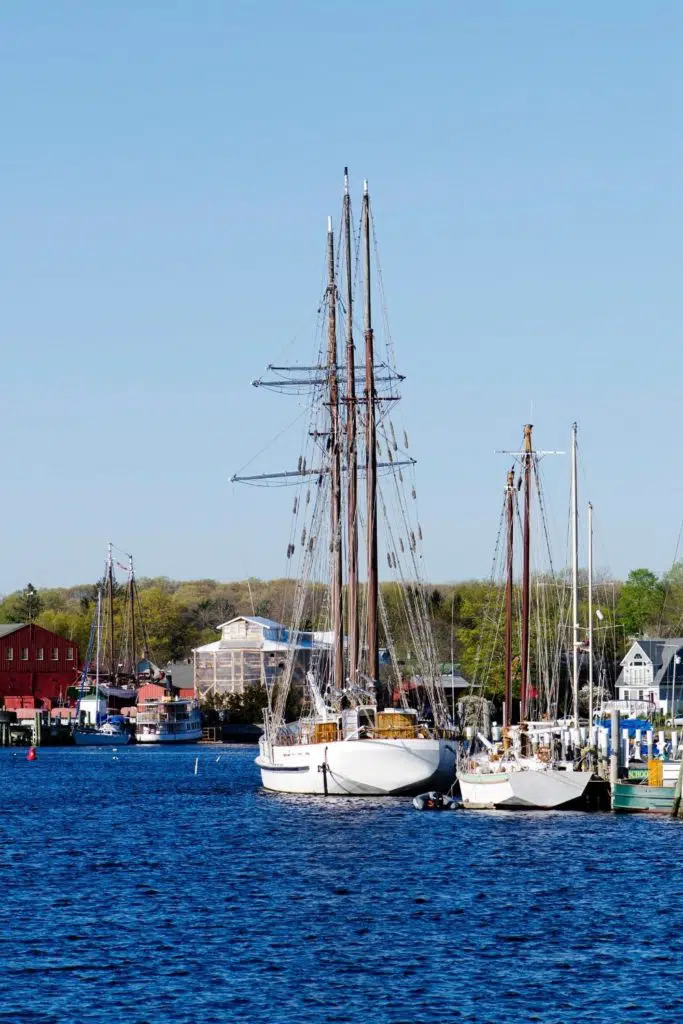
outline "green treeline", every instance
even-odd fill
[[[216,626],[239,614],[254,614],[290,623],[295,584],[290,580],[256,580],[222,583],[209,579],[181,582],[162,577],[138,580],[139,598],[151,658],[160,665],[190,657],[192,648],[217,639]],[[438,660],[443,663],[457,662],[464,677],[477,679],[491,695],[502,692],[504,629],[504,591],[501,584],[484,581],[469,581],[426,586],[425,607],[432,626]],[[683,562],[661,577],[647,569],[634,569],[624,583],[603,577],[595,585],[594,651],[605,667],[604,680],[612,683],[631,636],[674,636],[683,633]],[[96,588],[92,585],[37,590],[30,584],[0,601],[0,622],[35,622],[76,642],[84,658],[95,610]],[[531,611],[531,649],[566,650],[570,620],[570,592],[567,578],[534,577],[532,588]],[[397,583],[384,583],[381,587],[391,641],[407,676],[417,669],[410,618],[406,611],[410,598]],[[326,602],[323,588],[311,588],[304,611],[304,628],[323,628]],[[513,606],[513,653],[517,663],[519,650],[519,594],[515,591]],[[120,627],[124,623],[126,594],[122,587],[115,595],[115,616]],[[587,620],[586,581],[582,578],[579,617],[584,639]]]

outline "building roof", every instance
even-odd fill
[[[28,624],[25,623],[10,623],[6,624],[0,624],[0,638],[11,634],[14,632],[23,628]]]
[[[282,624],[270,619],[264,617],[258,616],[239,615],[225,622],[215,628],[220,629],[233,622],[243,620],[249,621],[270,629],[282,629],[286,628]]]
[[[667,680],[670,671],[672,659],[683,650],[683,637],[672,637],[670,638],[653,638],[634,641],[621,663],[622,670],[617,680],[617,686],[623,685],[623,671],[625,664],[631,660],[630,656],[636,648],[640,648],[653,665],[654,685]]]

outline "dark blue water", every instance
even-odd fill
[[[558,1022],[672,1020],[680,1006],[683,919],[679,867],[683,853],[683,825],[669,820],[572,814],[417,813],[409,800],[291,799],[261,792],[252,749],[201,748],[167,751],[139,748],[118,750],[42,749],[36,763],[26,763],[25,752],[0,750],[2,806],[0,813],[0,1020],[2,1024],[76,1022],[167,1024],[355,1022]]]

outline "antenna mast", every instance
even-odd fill
[[[579,723],[578,692],[578,551],[578,496],[577,473],[577,425],[575,421],[572,426],[571,473],[571,514],[572,536],[572,672],[573,694],[573,708],[574,724],[578,729]]]
[[[333,647],[332,652],[333,686],[340,691],[344,685],[343,640],[343,605],[341,527],[341,470],[340,447],[339,396],[337,369],[337,350],[336,327],[337,295],[334,261],[334,239],[331,218],[328,218],[327,254],[328,258],[328,363],[330,419],[331,489],[332,606]]]
[[[379,664],[377,611],[378,597],[377,511],[376,502],[377,481],[376,428],[376,396],[374,378],[374,337],[372,325],[370,262],[370,205],[367,180],[364,184],[363,205],[364,281],[365,294],[364,299],[365,381],[366,427],[367,524],[367,638],[368,650],[367,671],[370,678],[375,684],[379,695]]]
[[[344,170],[344,229],[346,272],[346,366],[347,388],[347,453],[348,475],[347,485],[348,517],[348,641],[349,679],[353,685],[357,680],[359,643],[358,636],[358,550],[357,463],[357,411],[355,385],[355,356],[353,336],[353,291],[352,268],[351,211],[348,176],[348,168]]]

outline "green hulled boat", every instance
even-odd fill
[[[612,810],[621,813],[658,813],[671,814],[673,809],[674,795],[674,786],[652,786],[644,783],[632,782],[618,782],[612,786]]]

